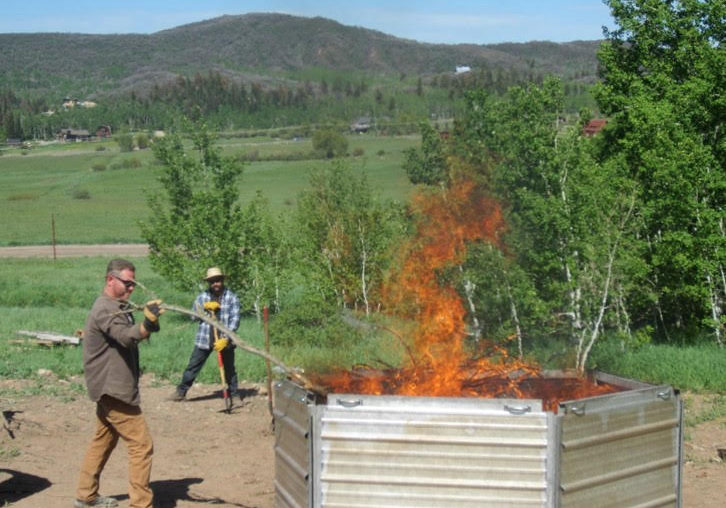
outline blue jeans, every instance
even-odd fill
[[[177,392],[184,396],[194,382],[196,378],[210,354],[218,354],[212,349],[202,349],[195,346],[190,358],[188,365],[183,374],[181,382],[177,387]],[[221,352],[225,375],[225,380],[231,396],[237,392],[238,386],[237,376],[234,361],[234,348],[230,347],[222,350]]]

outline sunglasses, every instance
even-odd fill
[[[112,274],[111,273],[112,277],[113,277],[121,282],[122,282],[126,289],[134,289],[137,284],[135,281],[131,280],[126,280],[116,275]]]

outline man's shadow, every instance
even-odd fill
[[[154,494],[154,504],[155,508],[172,508],[176,507],[179,501],[184,501],[207,505],[214,505],[231,506],[241,508],[255,508],[250,505],[235,503],[216,497],[211,498],[198,496],[190,496],[189,490],[191,486],[202,482],[203,478],[183,478],[185,479],[170,480],[152,481],[150,485]],[[120,496],[116,499],[122,499]],[[128,496],[123,497],[128,498]]]
[[[51,486],[51,482],[45,478],[15,470],[0,468],[0,503],[4,506],[18,501],[26,497],[34,495]],[[10,475],[9,479],[1,480],[5,475]]]

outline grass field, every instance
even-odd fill
[[[159,169],[150,150],[121,153],[116,143],[96,143],[52,144],[25,151],[18,149],[5,150],[0,158],[0,246],[36,244],[51,244],[54,229],[56,242],[61,244],[134,243],[142,241],[137,223],[149,214],[146,200],[147,192],[158,193],[162,189],[156,178]],[[261,161],[248,162],[239,184],[241,201],[246,202],[260,190],[269,201],[274,212],[286,213],[293,207],[300,191],[306,187],[310,170],[330,162],[315,159],[293,160],[297,154],[310,154],[312,150],[310,139],[290,140],[257,137],[220,139],[218,144],[225,155],[244,156],[254,152]],[[416,136],[382,137],[366,134],[349,137],[349,152],[361,154],[347,159],[352,168],[366,172],[371,185],[382,197],[405,200],[411,187],[401,167],[404,149],[419,145]]]
[[[83,327],[89,308],[102,289],[107,258],[90,257],[86,258],[38,259],[3,259],[0,265],[0,319],[0,378],[38,378],[39,369],[51,370],[61,378],[82,374],[81,348],[73,346],[40,347],[17,331],[46,331],[70,336]],[[165,379],[177,382],[192,351],[196,325],[188,316],[168,311],[161,319],[162,330],[142,345],[141,363],[143,369]],[[375,338],[334,351],[325,351],[303,345],[283,348],[277,346],[272,336],[272,352],[293,367],[309,367],[311,362],[320,363],[330,360],[339,365],[367,362],[374,357],[380,358],[389,349],[397,347],[397,342],[391,344],[390,337],[384,337],[379,344]],[[162,298],[166,303],[190,309],[199,287],[185,292],[173,288],[170,283],[153,272],[147,258],[131,258],[137,268],[137,278],[144,284],[134,291],[131,300],[139,305],[151,298]],[[243,320],[237,333],[242,340],[259,349],[264,349],[264,326],[247,308],[243,308]],[[248,353],[238,352],[236,361],[241,379],[256,381],[264,379],[266,369],[261,357]],[[218,380],[219,373],[215,362],[209,361],[200,375],[199,381],[213,383]]]

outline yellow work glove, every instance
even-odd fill
[[[229,342],[227,338],[222,338],[214,341],[213,348],[216,351],[221,351],[227,347],[228,343]]]
[[[161,307],[162,301],[160,298],[155,300],[151,300],[146,303],[143,310],[145,318],[143,324],[145,329],[150,332],[156,332],[160,330],[160,326],[157,318],[165,311]]]
[[[220,308],[220,304],[218,302],[214,301],[210,301],[208,302],[204,302],[203,306],[205,310],[213,314],[217,312]]]

